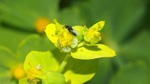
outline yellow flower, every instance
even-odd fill
[[[30,68],[27,73],[27,78],[30,80],[28,81],[39,80],[37,78],[42,76],[43,74],[41,70],[40,71],[41,67],[40,64],[36,66]],[[37,81],[37,82],[38,82],[39,81]]]
[[[38,33],[43,33],[47,25],[50,23],[49,19],[45,18],[40,18],[36,20],[35,24],[35,28]]]
[[[71,48],[75,48],[76,47],[78,43],[78,39],[68,30],[70,29],[67,29],[65,25],[63,25],[59,24],[56,20],[54,20],[55,24],[53,23],[52,23],[47,26],[45,31],[48,37],[51,41],[53,43],[55,43],[53,44],[61,50],[59,51],[66,52],[70,52],[71,50]]]
[[[85,25],[84,29],[85,27],[85,30],[83,34],[84,36],[84,40],[89,43],[93,44],[98,43],[101,39],[100,32],[99,32],[103,27],[105,23],[105,21],[101,21],[97,23],[90,28],[88,29]]]
[[[115,51],[111,49],[107,46],[102,44],[98,44],[98,42],[101,40],[100,31],[103,27],[105,23],[105,21],[100,21],[98,22],[88,29],[86,26],[82,27],[83,26],[72,26],[72,27],[64,25],[59,24],[55,19],[54,22],[55,23],[52,23],[47,26],[45,31],[47,36],[50,40],[56,47],[60,49],[60,51],[65,52],[70,52],[70,54],[73,58],[86,60],[99,58],[106,57],[112,57],[116,56]]]
[[[22,64],[18,64],[18,65],[12,68],[11,73],[14,77],[15,78],[18,80],[22,79],[22,78],[26,77],[26,73],[25,72]]]

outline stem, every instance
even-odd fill
[[[123,68],[125,66],[125,62],[120,56],[119,54],[115,59],[115,61],[117,65],[119,68]]]
[[[68,53],[59,67],[57,71],[58,72],[62,72],[67,64],[68,59],[70,56],[70,52],[69,55]]]

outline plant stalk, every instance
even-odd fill
[[[69,56],[70,58],[70,53],[68,53],[59,67],[57,71],[58,72],[62,72],[67,64],[68,60]]]

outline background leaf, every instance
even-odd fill
[[[110,82],[107,80],[110,80],[112,76],[113,76],[115,71],[113,66],[112,65],[112,61],[111,63],[112,58],[106,58],[108,59],[102,58],[100,59],[99,60],[99,67],[94,77],[88,82],[86,83],[91,84],[107,84]]]
[[[1,0],[0,3],[1,7],[0,5],[0,10],[2,13],[2,18],[3,22],[5,22],[7,24],[12,25],[18,28],[19,29],[27,30],[31,31],[35,31],[34,30],[35,21],[39,18],[45,17],[51,20],[55,18],[57,18],[58,6],[57,7],[59,0],[42,0],[44,1],[38,0],[21,0],[23,1],[17,0],[12,1],[8,0]]]
[[[17,64],[18,60],[14,54],[8,49],[4,47],[1,47],[0,45],[0,51],[1,55],[0,53],[1,56],[0,57],[2,57],[0,60],[0,66],[4,67],[9,69],[16,64]]]
[[[125,67],[121,69],[120,68],[115,77],[114,76],[110,83],[111,84],[149,84],[150,83],[149,78],[149,74],[150,76],[149,72],[148,67],[143,61],[138,61],[137,64],[127,63],[129,64]]]
[[[7,47],[8,48],[15,53],[16,53],[18,45],[20,44],[20,42],[28,36],[31,34],[28,32],[24,32],[17,30],[13,30],[10,28],[3,27],[1,28],[0,29],[0,45],[3,46]]]
[[[55,47],[47,38],[46,39],[44,35],[44,37],[40,37],[39,35],[32,35],[30,36],[26,39],[23,41],[21,41],[23,42],[19,45],[17,54],[20,58],[20,61],[23,62],[24,62],[24,60],[26,56],[29,52],[33,50],[38,51],[46,51],[54,49]]]
[[[146,61],[147,63],[148,61],[148,59],[150,55],[149,51],[150,47],[149,43],[150,45],[150,37],[149,39],[150,33],[148,31],[144,30],[142,31],[141,32],[141,33],[134,37],[135,38],[129,41],[131,42],[129,42],[124,45],[122,45],[120,52],[120,53],[124,54],[121,56],[124,57],[127,61],[131,61],[140,60],[142,59]]]

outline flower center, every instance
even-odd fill
[[[31,67],[27,73],[27,77],[30,81],[35,80],[37,79],[35,78],[41,77],[43,74],[41,70],[39,69],[41,69],[40,65],[39,65],[35,67]]]
[[[70,35],[70,33],[66,28],[65,30],[58,38],[59,43],[61,47],[66,47],[71,46],[71,45],[73,42],[73,37],[71,33]]]
[[[25,70],[24,72],[23,65],[22,64],[18,64],[14,69],[13,67],[13,76],[17,79],[19,80],[20,79],[24,78],[26,75]]]
[[[91,30],[90,28],[87,34],[90,38],[96,38],[100,36],[100,33],[96,30],[91,28]]]

